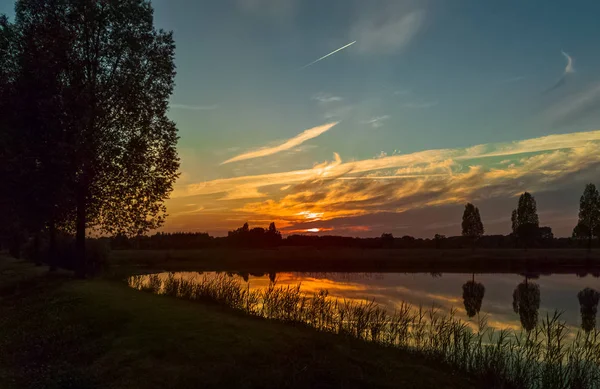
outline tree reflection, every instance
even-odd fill
[[[463,292],[463,300],[466,312],[469,318],[473,317],[480,312],[480,311],[485,293],[485,288],[483,284],[475,282],[475,278],[473,273],[473,279],[467,282],[462,286]]]
[[[526,331],[531,331],[536,327],[538,320],[538,313],[540,305],[540,289],[538,284],[528,282],[527,276],[523,282],[516,287],[513,293],[513,308],[515,312],[519,314],[521,323],[523,327]]]
[[[580,311],[582,320],[581,325],[582,329],[586,332],[589,332],[595,329],[596,325],[596,318],[598,306],[600,299],[600,293],[593,289],[589,288],[585,288],[578,293],[578,298],[580,305]]]

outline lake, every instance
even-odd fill
[[[515,312],[514,303],[514,294],[519,285],[523,294],[523,290],[540,290],[534,294],[539,300],[538,316],[540,321],[548,314],[552,315],[556,310],[562,313],[561,319],[574,329],[580,327],[582,323],[578,293],[587,287],[600,291],[600,279],[597,274],[591,275],[562,274],[552,275],[487,274],[397,273],[313,273],[283,272],[263,274],[233,273],[224,273],[239,280],[242,284],[252,290],[267,288],[273,279],[278,286],[292,286],[301,285],[301,290],[310,295],[324,289],[328,291],[330,297],[342,300],[365,301],[373,301],[383,307],[391,313],[403,303],[409,303],[415,308],[421,306],[428,309],[434,306],[446,313],[455,308],[456,316],[474,325],[482,314],[486,316],[488,325],[493,328],[518,330],[532,322],[532,311],[536,311],[536,301],[531,308],[523,306],[520,314]],[[211,272],[177,272],[174,277],[188,279],[214,278],[217,273]],[[478,295],[484,298],[470,298],[468,305],[472,318],[467,313],[463,296],[463,286],[469,296]],[[169,273],[160,273],[161,278],[166,278]]]

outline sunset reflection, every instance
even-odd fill
[[[436,274],[364,273],[304,273],[283,272],[266,274],[252,273],[226,273],[232,277],[237,277],[240,281],[248,284],[250,290],[260,290],[268,287],[273,279],[278,286],[301,286],[301,291],[310,296],[322,290],[327,290],[330,298],[342,301],[367,302],[373,301],[392,313],[404,303],[410,304],[414,310],[435,308],[441,313],[447,314],[452,310],[458,318],[467,322],[470,327],[476,330],[480,320],[484,318],[490,328],[499,329],[519,330],[523,328],[520,316],[513,309],[513,292],[518,285],[524,283],[524,276],[516,274],[477,274],[476,281],[485,287],[485,294],[481,302],[480,312],[470,318],[465,309],[463,297],[463,284],[476,276],[470,274]],[[540,320],[548,314],[552,315],[555,311],[562,312],[561,319],[574,329],[580,327],[581,319],[579,311],[578,292],[587,287],[598,288],[600,283],[598,279],[590,276],[580,277],[574,275],[551,275],[534,279],[535,283],[528,279],[528,284],[540,286],[540,307],[538,312]],[[213,277],[216,273],[181,272],[174,274],[183,278],[200,280],[204,277]],[[161,277],[166,278],[169,273],[162,273]]]

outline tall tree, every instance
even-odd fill
[[[18,153],[14,139],[16,132],[13,123],[14,111],[13,107],[14,95],[14,85],[16,62],[16,52],[15,47],[16,39],[14,26],[4,15],[0,15],[0,181],[2,185],[0,192],[0,212],[2,219],[0,226],[0,239],[8,244],[12,255],[18,255],[18,234],[14,233],[19,230],[18,212],[16,206],[17,194],[15,190],[20,166],[17,162]]]
[[[95,229],[106,233],[136,235],[161,225],[166,215],[165,201],[172,189],[179,165],[176,151],[177,131],[174,123],[167,118],[168,99],[173,90],[175,73],[174,58],[175,47],[172,34],[153,28],[153,10],[149,0],[18,0],[16,8],[16,22],[36,33],[43,34],[43,25],[50,18],[55,24],[55,30],[62,33],[54,37],[61,83],[59,95],[62,111],[61,125],[68,152],[63,158],[73,167],[68,180],[75,209],[73,223],[75,227],[79,274],[85,271],[85,239],[87,230]]]
[[[515,235],[517,235],[518,231],[518,214],[516,209],[515,208],[512,212],[511,217],[511,223],[512,233]]]
[[[483,225],[478,208],[471,203],[467,203],[463,214],[462,223],[462,235],[469,238],[472,242],[472,244],[480,237],[484,234],[484,229]]]
[[[600,195],[594,184],[590,183],[586,185],[586,186],[583,194],[580,199],[579,218],[578,223],[573,232],[573,236],[577,238],[583,237],[583,234],[588,241],[588,249],[591,249],[593,237],[598,234],[598,228],[600,225]]]
[[[517,237],[526,247],[531,244],[539,232],[539,218],[537,212],[537,207],[535,199],[530,193],[525,192],[520,196],[517,209],[513,211],[511,217],[513,232],[516,232]]]

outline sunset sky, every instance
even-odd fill
[[[600,1],[513,1],[449,0],[414,1],[384,0],[154,0],[156,25],[175,32],[178,74],[170,112],[180,131],[181,177],[168,204],[170,216],[163,230],[208,232],[219,236],[247,221],[253,226],[265,226],[273,220],[284,233],[312,231],[340,235],[377,236],[384,232],[425,237],[459,234],[463,206],[468,200],[479,207],[487,234],[510,232],[510,212],[516,205],[518,194],[526,190],[535,193],[541,224],[551,226],[557,236],[570,235],[577,218],[578,201],[586,182],[599,184],[600,142]],[[0,12],[11,14],[13,0],[0,0]]]

